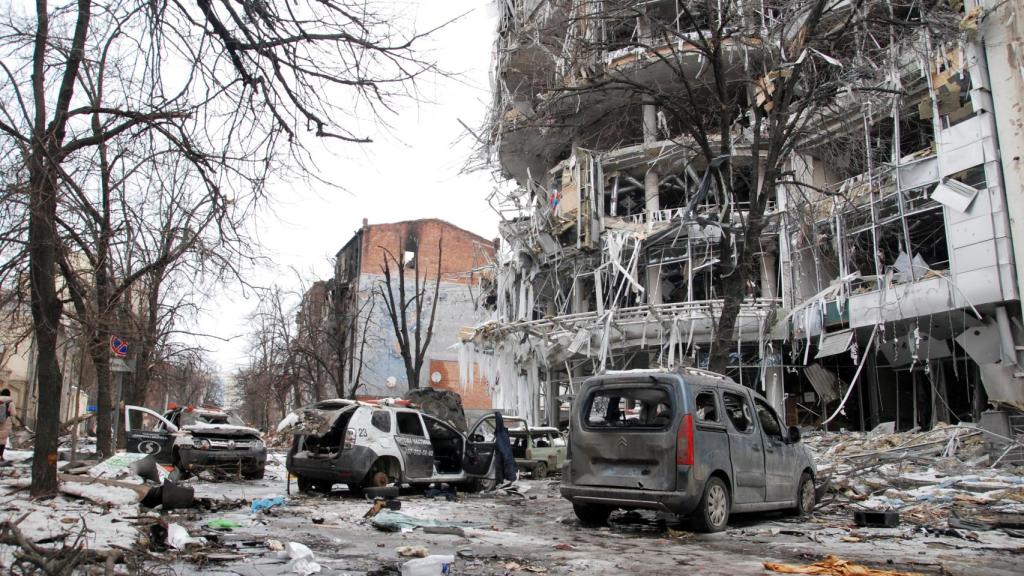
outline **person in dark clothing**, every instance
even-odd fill
[[[15,414],[15,405],[13,401],[12,395],[9,389],[5,388],[0,393],[0,462],[4,461],[4,453],[9,440],[9,437],[13,427],[13,418]]]
[[[512,451],[509,433],[504,423],[501,412],[495,412],[494,451],[496,477],[495,487],[509,487],[518,479],[518,471]]]

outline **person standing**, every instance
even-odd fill
[[[10,390],[5,387],[0,393],[0,462],[5,461],[4,454],[13,425],[13,418],[15,414],[15,405]]]

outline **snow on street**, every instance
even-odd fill
[[[292,541],[309,547],[323,575],[399,574],[405,552],[455,555],[455,575],[541,574],[767,574],[763,561],[807,564],[831,555],[879,568],[933,574],[1017,575],[1024,541],[998,531],[976,532],[963,537],[929,534],[911,524],[885,529],[855,528],[848,512],[824,510],[802,521],[777,514],[735,516],[727,531],[714,535],[693,534],[679,520],[648,512],[616,513],[607,528],[581,527],[567,502],[558,497],[558,479],[520,481],[523,494],[460,494],[456,501],[425,497],[421,491],[403,491],[400,510],[381,512],[379,516],[433,525],[400,532],[384,532],[364,517],[373,502],[338,489],[330,495],[299,495],[293,482],[291,495],[286,494],[283,454],[271,456],[265,480],[214,483],[200,479],[191,481],[197,496],[224,502],[246,500],[215,511],[192,509],[160,514],[142,511],[136,506],[102,506],[66,495],[46,502],[31,502],[17,486],[25,484],[28,468],[14,467],[24,479],[5,479],[0,492],[3,503],[2,521],[29,512],[21,527],[33,540],[57,537],[70,546],[82,526],[87,527],[85,543],[95,549],[145,550],[144,565],[153,569],[169,567],[177,574],[228,574],[261,575],[295,573],[301,569],[281,549]],[[208,542],[179,551],[151,541],[150,525],[179,523],[193,537],[204,537]],[[253,499],[286,496],[285,504],[254,515],[249,504]],[[9,566],[13,548],[0,546],[0,565]],[[238,526],[229,530],[216,530],[207,525],[214,519]]]

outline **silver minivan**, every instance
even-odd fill
[[[713,533],[726,527],[730,513],[785,509],[804,515],[815,506],[815,469],[810,452],[800,443],[800,430],[795,427],[785,428],[775,411],[762,396],[721,375],[693,369],[675,371],[637,370],[609,373],[587,379],[572,405],[568,457],[562,469],[561,495],[572,502],[575,513],[586,524],[603,524],[614,509],[655,509],[690,517],[696,529]]]

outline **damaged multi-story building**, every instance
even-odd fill
[[[332,368],[340,372],[336,379],[344,389],[344,396],[367,399],[400,396],[412,388],[451,389],[462,393],[464,406],[470,413],[491,408],[491,398],[478,370],[473,370],[465,387],[460,384],[458,351],[452,348],[458,343],[460,330],[486,316],[484,286],[491,281],[490,270],[494,260],[494,242],[440,219],[421,219],[391,223],[371,224],[364,220],[363,225],[336,254],[334,278],[324,284],[331,303],[325,308],[331,329],[324,339],[332,349],[321,356],[333,358]],[[412,383],[405,361],[406,353],[413,363],[417,358],[422,362],[417,381]],[[393,298],[397,327],[393,324],[388,299]],[[408,338],[408,353],[404,352],[399,333]]]
[[[717,1],[659,0],[511,0],[503,2],[495,53],[494,100],[486,151],[512,185],[490,197],[501,218],[503,246],[496,275],[493,318],[464,336],[463,360],[481,362],[498,406],[557,425],[560,410],[585,377],[605,370],[710,365],[765,393],[790,424],[818,424],[866,429],[891,420],[898,429],[977,419],[991,404],[1024,407],[1024,330],[1019,292],[1024,280],[1024,212],[1021,155],[1024,150],[1024,4],[1019,0],[883,0]]]

